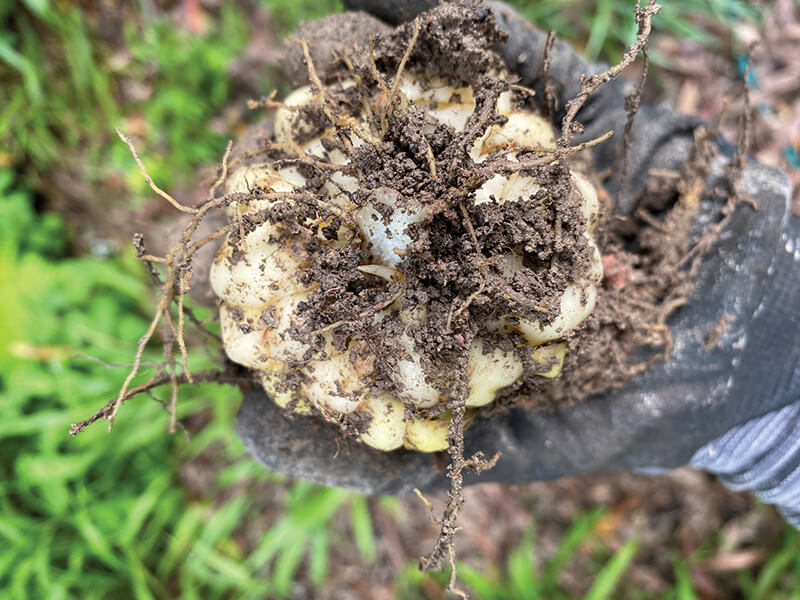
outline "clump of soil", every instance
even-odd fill
[[[402,281],[388,282],[377,277],[366,278],[355,268],[369,262],[367,247],[319,244],[308,236],[307,222],[330,222],[325,234],[334,239],[344,215],[314,198],[326,197],[326,166],[304,154],[267,144],[254,149],[260,161],[266,156],[277,166],[298,165],[308,182],[302,191],[310,202],[277,202],[256,219],[246,218],[232,235],[233,244],[265,220],[280,225],[279,243],[286,246],[301,238],[312,257],[302,276],[319,286],[295,314],[296,338],[323,353],[320,331],[333,331],[335,348],[362,347],[374,357],[374,394],[391,390],[396,359],[403,352],[395,342],[404,332],[411,337],[437,389],[452,390],[450,396],[461,396],[466,382],[466,364],[471,341],[480,331],[487,353],[496,347],[519,352],[520,359],[531,362],[525,344],[510,333],[489,334],[483,325],[511,313],[547,324],[559,315],[559,301],[567,286],[586,272],[593,256],[585,237],[586,221],[581,212],[581,197],[570,185],[568,160],[554,160],[551,153],[518,150],[516,163],[505,159],[511,147],[500,148],[481,164],[468,156],[474,143],[490,126],[507,120],[495,112],[496,99],[513,85],[500,76],[505,68],[491,48],[503,38],[490,11],[475,6],[445,5],[377,40],[372,48],[355,48],[338,70],[325,75],[335,82],[324,86],[324,104],[314,102],[298,110],[295,121],[309,140],[334,127],[338,135],[325,151],[345,153],[350,160],[347,171],[358,174],[360,187],[349,199],[358,206],[368,205],[375,194],[392,194],[399,209],[423,207],[433,218],[408,228],[411,241],[398,266],[404,276]],[[439,78],[452,87],[472,86],[476,101],[475,111],[462,132],[440,124],[432,135],[422,132],[429,117],[421,107],[402,104],[400,94],[389,94],[384,112],[371,114],[375,142],[352,148],[349,125],[388,84],[383,82],[401,71]],[[534,177],[542,184],[538,195],[518,202],[472,204],[471,197],[489,178],[513,172]],[[396,312],[376,323],[372,316],[391,300],[410,312],[424,305],[428,314],[425,323],[411,326]],[[500,393],[504,398],[538,396],[542,378],[531,375]],[[524,267],[510,281],[504,274],[507,254],[522,247]],[[363,427],[363,422],[342,422],[345,433]],[[355,78],[360,85],[345,88],[335,79]],[[384,223],[389,224],[394,210],[382,203]],[[452,407],[441,404],[426,412],[428,416]],[[518,97],[530,106],[531,95]],[[254,194],[269,193],[256,187]],[[285,385],[300,386],[300,380]]]
[[[298,109],[295,122],[308,140],[334,127],[336,139],[325,150],[346,154],[361,186],[350,198],[358,206],[367,205],[376,191],[394,193],[399,208],[431,207],[432,220],[408,229],[412,241],[400,264],[405,279],[393,282],[364,278],[355,268],[367,262],[364,248],[318,244],[305,234],[312,261],[304,276],[319,285],[309,300],[297,309],[295,337],[322,353],[318,332],[332,330],[337,350],[356,347],[377,358],[371,365],[375,393],[392,390],[397,338],[403,333],[411,335],[438,390],[450,390],[450,400],[425,411],[425,416],[452,411],[448,474],[454,485],[442,523],[442,538],[424,566],[438,569],[448,554],[461,502],[461,470],[489,468],[492,462],[463,456],[464,404],[469,343],[476,335],[486,336],[484,324],[503,314],[520,314],[547,324],[559,314],[559,299],[569,283],[585,272],[592,256],[585,240],[586,223],[569,180],[570,169],[590,170],[590,165],[565,143],[553,153],[518,149],[518,163],[505,161],[506,147],[481,164],[469,158],[470,148],[489,126],[504,121],[494,110],[498,97],[513,85],[499,74],[505,69],[493,49],[503,38],[490,11],[476,5],[446,4],[374,41],[370,46],[352,49],[322,74],[316,72],[308,45],[302,48],[311,81],[321,100]],[[580,400],[629,380],[669,348],[670,336],[665,319],[683,301],[690,285],[689,271],[678,268],[688,252],[688,234],[700,202],[676,203],[662,222],[641,215],[633,232],[612,226],[609,197],[600,231],[606,274],[595,317],[568,337],[570,349],[563,377],[551,381],[533,375],[534,369],[526,369],[528,376],[501,391],[490,411],[502,411],[516,402],[539,408]],[[305,222],[330,222],[330,238],[335,239],[342,214],[312,199],[325,195],[327,154],[321,162],[297,151],[269,144],[248,150],[248,156],[268,157],[276,166],[296,164],[306,178],[307,203],[276,203],[259,218],[238,224],[243,236],[264,221],[281,225],[280,243],[287,245],[304,235]],[[461,133],[442,125],[426,136],[424,112],[388,89],[403,71],[441,79],[453,87],[470,86],[475,92],[476,109]],[[513,170],[537,178],[543,189],[527,202],[474,205],[466,200],[490,178]],[[350,126],[383,90],[384,107],[370,115],[375,142],[354,148],[349,140]],[[407,311],[424,304],[429,318],[424,325],[411,326],[400,318],[372,319],[378,310],[398,300]],[[522,245],[526,269],[510,281],[503,277],[504,256]],[[489,347],[513,352],[523,346],[506,332],[488,337]],[[708,156],[698,151],[691,181],[703,183]],[[366,423],[345,417],[339,425],[345,433],[356,435]],[[676,196],[668,179],[654,183],[662,194]],[[302,379],[284,381],[284,389],[300,388]],[[528,107],[536,105],[532,94],[518,96]],[[353,78],[358,85],[345,87],[340,80]],[[393,212],[388,208],[382,216],[388,226]],[[569,138],[569,123],[562,140]]]

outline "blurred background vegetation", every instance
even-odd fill
[[[111,435],[100,422],[75,438],[68,437],[69,424],[88,416],[116,394],[149,318],[155,294],[128,244],[131,224],[167,213],[152,197],[127,150],[114,135],[114,126],[132,136],[157,185],[191,199],[226,146],[255,117],[244,110],[245,100],[281,87],[276,45],[298,22],[342,10],[337,0],[152,1],[132,3],[8,0],[0,4],[0,403],[0,598],[266,598],[271,597],[440,598],[449,574],[420,575],[410,555],[388,561],[378,529],[411,527],[414,504],[321,488],[268,473],[247,457],[232,428],[239,394],[233,387],[202,385],[182,388],[178,413],[185,429],[170,437],[164,395],[138,398],[122,410]],[[492,564],[459,566],[462,583],[477,599],[650,597],[633,584],[619,583],[640,549],[636,535],[616,548],[602,543],[603,508],[575,512],[558,543],[541,556],[534,518]],[[591,58],[616,60],[634,33],[630,1],[553,0],[530,2],[513,2],[533,21],[569,39]],[[760,6],[734,0],[671,0],[657,21],[661,33],[710,48],[736,63],[735,43],[702,25],[710,18],[729,33],[737,22],[760,23]],[[788,528],[774,539],[762,561],[734,576],[736,586],[747,598],[792,598],[800,577],[800,539]],[[703,556],[675,554],[667,598],[699,598],[691,565]],[[579,554],[591,574],[578,597],[569,583],[569,567]],[[194,369],[206,367],[213,359],[198,351],[190,356]],[[654,50],[654,62],[669,69],[670,57]],[[701,551],[707,555],[725,541],[713,539]],[[160,350],[156,343],[145,358],[156,361]],[[384,587],[362,589],[371,576]]]

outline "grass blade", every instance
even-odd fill
[[[756,580],[752,595],[753,600],[766,600],[776,597],[775,588],[779,581],[788,572],[798,572],[798,563],[797,565],[798,553],[797,544],[784,543],[780,550],[770,557],[761,569]],[[794,570],[789,566],[794,562]],[[796,539],[796,531],[793,537]],[[788,541],[791,542],[791,536]]]
[[[371,517],[368,505],[365,496],[354,495],[351,501],[351,521],[354,539],[362,560],[365,565],[370,566],[376,562],[377,556]]]
[[[595,525],[605,512],[603,508],[599,508],[582,515],[570,526],[556,552],[546,567],[543,579],[547,590],[555,587],[557,578],[568,560],[591,533]]]
[[[474,592],[479,600],[504,600],[502,593],[502,587],[493,579],[488,577],[483,573],[464,564],[458,564],[458,578],[462,581]]]
[[[598,575],[595,581],[583,600],[599,600],[610,598],[612,593],[637,553],[639,544],[637,538],[632,538],[617,552],[603,568]]]
[[[173,570],[176,565],[193,543],[197,536],[196,533],[203,524],[205,515],[205,508],[196,505],[190,507],[184,512],[179,521],[175,524],[171,539],[164,554],[159,562],[158,569],[159,576],[163,578]]]
[[[288,596],[294,582],[295,574],[304,555],[309,545],[307,536],[302,536],[298,538],[294,537],[290,538],[290,543],[284,546],[276,561],[271,579],[274,592],[279,597],[284,597]]]
[[[675,560],[673,566],[676,580],[675,591],[675,596],[676,600],[697,600],[697,599],[687,565],[684,560]]]
[[[328,554],[329,550],[328,535],[326,529],[319,529],[313,536],[311,540],[311,545],[309,553],[309,575],[312,581],[315,585],[319,585],[324,582],[327,577],[328,571]]]
[[[607,39],[611,25],[614,4],[613,0],[600,0],[597,5],[597,11],[593,19],[588,40],[584,52],[585,57],[592,62],[597,59]]]
[[[524,534],[520,545],[509,553],[507,564],[509,586],[513,593],[514,597],[523,600],[532,600],[540,597],[541,582],[538,578],[537,573],[535,554],[535,524],[532,520],[532,523]]]

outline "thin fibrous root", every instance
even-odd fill
[[[374,56],[374,49],[373,36],[370,36],[369,41],[369,51],[370,67],[374,78],[381,88],[383,94],[388,98],[390,94],[390,91],[383,78],[380,74]]]
[[[194,383],[198,381],[189,370],[187,348],[185,340],[185,317],[206,334],[219,338],[203,325],[185,304],[185,296],[190,287],[192,257],[199,249],[228,233],[231,225],[226,225],[194,243],[191,238],[202,220],[210,210],[224,206],[239,198],[238,194],[215,199],[216,192],[226,179],[232,143],[228,142],[221,164],[220,175],[210,189],[207,202],[197,208],[183,206],[154,183],[147,172],[130,138],[125,136],[117,129],[118,136],[125,142],[145,179],[154,192],[182,212],[192,214],[192,219],[186,227],[180,242],[172,246],[165,257],[154,256],[145,250],[143,234],[135,234],[133,242],[137,258],[144,263],[151,278],[162,294],[152,319],[145,333],[139,340],[134,360],[117,396],[92,417],[72,425],[70,435],[75,435],[99,419],[106,419],[111,430],[121,405],[129,398],[158,386],[168,384],[171,388],[169,408],[171,414],[169,431],[174,432],[177,427],[177,389],[180,382]],[[144,350],[153,337],[160,323],[164,326],[163,347],[163,360],[157,373],[143,385],[131,387],[134,379],[140,374],[142,366],[153,364],[143,361]],[[173,348],[177,345],[181,355],[182,376],[177,374]],[[165,265],[165,276],[163,280],[155,267],[156,263]],[[176,307],[177,324],[172,315],[171,308],[174,303]]]
[[[383,138],[388,128],[388,117],[393,110],[393,105],[398,92],[401,79],[404,69],[416,43],[420,30],[420,24],[419,19],[415,19],[413,23],[413,32],[412,36],[396,71],[394,82],[386,100],[386,103],[381,114],[381,138]],[[435,167],[434,169],[434,177],[435,175]]]
[[[138,166],[138,167],[146,182],[155,193],[169,202],[174,207],[182,212],[193,214],[197,212],[197,208],[187,207],[181,204],[169,194],[157,186],[147,172],[144,165],[135,149],[131,138],[123,134],[119,129],[115,129],[116,133],[124,143],[128,146],[131,153]]]
[[[220,175],[211,187],[207,196],[207,201],[211,201],[215,196],[217,191],[227,178],[228,172],[230,154],[233,146],[233,141],[229,140],[227,143],[225,152],[221,164],[221,170]]]
[[[456,586],[457,578],[457,568],[455,560],[456,554],[454,544],[450,543],[448,546],[448,560],[451,567],[451,572],[446,591],[447,591],[457,596],[463,600],[468,600],[467,594],[462,590]]]
[[[582,75],[580,90],[576,97],[569,101],[566,106],[566,113],[562,121],[562,134],[558,142],[558,146],[567,147],[571,138],[576,132],[573,126],[575,117],[590,96],[604,83],[616,78],[626,68],[635,61],[640,51],[645,48],[652,29],[652,18],[661,10],[661,6],[656,4],[656,0],[650,0],[644,8],[637,8],[636,15],[636,20],[639,25],[637,38],[624,54],[622,60],[617,64],[599,73],[590,76]]]
[[[429,518],[433,524],[440,524],[441,520],[434,516],[433,510],[433,506],[431,502],[426,498],[418,488],[414,488],[413,490],[417,497],[422,501],[426,508]]]
[[[544,82],[544,118],[548,121],[552,121],[554,115],[558,109],[553,82],[550,77],[552,58],[552,52],[556,37],[555,30],[549,30],[545,43],[543,52],[542,75]]]
[[[353,152],[353,145],[350,139],[346,134],[342,133],[342,129],[346,128],[350,128],[355,135],[364,141],[376,147],[377,141],[369,133],[364,131],[355,120],[344,115],[338,115],[333,112],[328,104],[325,92],[325,88],[316,70],[310,51],[308,40],[302,39],[297,41],[303,51],[309,78],[313,86],[317,90],[315,95],[319,103],[324,114],[336,129],[336,136],[342,144],[347,154],[351,155]]]
[[[638,112],[649,68],[648,38],[644,38],[641,50],[643,57],[643,64],[641,73],[635,89],[625,100],[625,108],[627,115],[624,131],[624,139],[622,153],[622,165],[618,188],[616,205],[620,206],[630,165],[631,135],[636,116]],[[641,29],[643,22],[643,14],[638,1],[635,10],[635,19]]]
[[[194,373],[194,383],[210,382],[219,383],[239,383],[242,378],[225,369],[220,369]],[[170,382],[171,376],[161,371],[141,385],[130,388],[122,398],[123,402],[141,393],[145,393],[150,390],[164,386]],[[74,436],[80,433],[88,426],[101,419],[110,419],[114,408],[117,403],[117,398],[110,401],[99,411],[89,418],[72,424],[69,433]],[[189,383],[184,374],[176,377],[175,383],[179,385]]]
[[[449,425],[448,436],[450,463],[447,468],[447,476],[450,481],[450,488],[446,505],[440,520],[440,532],[433,550],[426,555],[420,558],[419,566],[422,571],[440,570],[449,555],[456,534],[460,529],[456,524],[465,500],[463,494],[463,471],[467,466],[464,459],[464,420],[466,409],[466,400],[468,392],[465,384],[461,383],[457,387],[454,396],[446,403],[452,415]]]

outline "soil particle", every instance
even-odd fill
[[[704,350],[709,351],[719,346],[722,337],[730,327],[735,318],[733,314],[729,313],[724,313],[716,323],[710,328],[705,337],[703,345]]]

